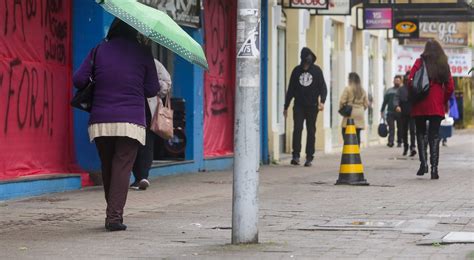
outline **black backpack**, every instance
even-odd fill
[[[424,62],[422,59],[422,65],[420,68],[414,75],[412,83],[412,96],[415,101],[418,101],[423,99],[428,95],[430,87],[430,84],[427,70]]]

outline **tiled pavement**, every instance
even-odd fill
[[[418,179],[415,175],[418,165],[418,160],[401,156],[401,149],[381,146],[364,149],[362,155],[367,179],[372,186],[365,187],[333,186],[337,179],[340,155],[318,155],[312,168],[292,167],[286,164],[261,168],[259,237],[260,245],[229,246],[231,236],[232,172],[205,173],[164,177],[153,180],[151,188],[145,192],[130,191],[126,208],[125,221],[129,228],[126,232],[104,232],[104,204],[102,188],[96,187],[78,191],[20,200],[0,202],[0,259],[121,259],[125,258],[218,259],[327,259],[344,258],[381,259],[459,259],[474,258],[474,244],[445,244],[416,245],[425,235],[457,231],[474,232],[474,131],[462,131],[449,140],[449,146],[441,149],[440,180],[433,181],[427,176]],[[335,228],[332,223],[358,223],[365,221],[376,223],[403,223],[397,227]]]

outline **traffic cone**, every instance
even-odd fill
[[[337,179],[336,185],[370,185],[364,177],[363,171],[363,167],[360,155],[360,151],[357,138],[356,128],[354,122],[352,118],[347,118],[347,124],[344,136],[344,143],[338,181]]]

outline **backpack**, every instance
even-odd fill
[[[412,93],[415,100],[421,100],[425,98],[428,94],[429,93],[430,85],[428,74],[424,61],[422,59],[422,65],[420,68],[414,75],[412,83],[413,88],[412,89]]]

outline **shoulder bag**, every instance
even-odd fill
[[[85,111],[90,113],[92,108],[93,92],[94,92],[95,84],[95,61],[97,50],[99,46],[98,46],[94,48],[93,52],[93,56],[91,62],[91,66],[92,68],[90,77],[89,75],[89,80],[87,84],[84,88],[77,90],[71,102],[70,103],[72,107]]]
[[[346,102],[338,111],[341,116],[345,117],[349,117],[351,116],[353,107]],[[355,95],[354,94],[354,98],[352,102],[353,104],[355,100]]]
[[[170,93],[166,97],[164,106],[162,100],[158,97],[158,104],[154,115],[151,122],[150,130],[162,138],[168,140],[172,138],[174,130],[173,125],[173,111],[171,108]]]

